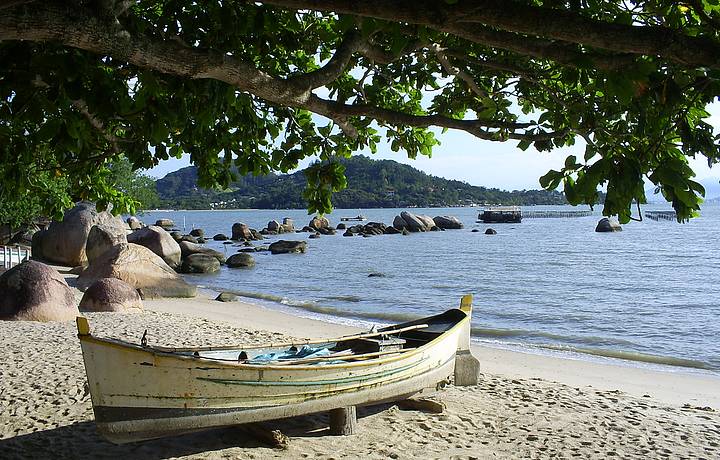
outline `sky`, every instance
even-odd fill
[[[407,164],[434,176],[464,181],[472,185],[499,188],[505,190],[540,189],[539,178],[551,169],[561,169],[567,155],[575,155],[581,159],[584,153],[584,144],[578,143],[574,146],[556,149],[550,152],[538,152],[531,147],[524,151],[518,150],[516,141],[496,142],[482,140],[462,131],[450,130],[443,134],[437,131],[436,136],[442,144],[434,148],[432,158],[420,157],[411,161],[402,151],[392,152],[388,143],[379,144],[377,153],[373,155],[368,151],[359,153],[367,155],[374,159],[388,159]],[[697,175],[697,180],[708,180],[720,178],[720,166],[710,170],[705,159],[690,159],[691,166]],[[189,165],[189,157],[173,159],[164,162],[147,172],[152,176],[159,178],[170,172]],[[709,106],[711,116],[707,121],[716,128],[720,128],[720,102]],[[300,166],[305,168],[312,160],[305,160]]]

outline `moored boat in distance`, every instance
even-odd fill
[[[140,344],[93,336],[86,318],[78,316],[77,325],[97,427],[101,435],[115,443],[138,441],[232,425],[284,418],[348,407],[405,399],[420,392],[441,388],[454,374],[456,385],[477,384],[478,364],[469,351],[471,307],[472,296],[465,295],[459,308],[433,316],[351,336],[258,346],[236,346],[173,348],[154,346],[147,343],[144,335]]]
[[[363,215],[357,215],[359,216],[349,217],[341,217],[340,220],[343,221],[365,221],[368,219]]]

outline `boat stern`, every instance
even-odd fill
[[[471,321],[472,315],[472,301],[473,297],[470,293],[462,297],[459,309],[465,313],[467,317],[463,322],[462,329],[458,337],[458,346],[456,354],[454,374],[454,384],[457,386],[468,386],[477,385],[479,377],[479,362],[472,354],[470,348]]]

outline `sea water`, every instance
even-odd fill
[[[646,219],[624,225],[621,233],[595,233],[594,228],[601,215],[597,210],[589,217],[524,219],[520,224],[477,224],[478,208],[409,209],[417,214],[457,216],[465,225],[465,229],[402,235],[384,235],[367,238],[337,235],[308,240],[307,233],[282,234],[253,244],[268,244],[279,239],[303,239],[309,244],[305,254],[272,255],[267,252],[253,253],[257,265],[251,269],[230,269],[223,266],[218,275],[186,275],[189,281],[209,288],[231,291],[276,308],[292,308],[294,312],[344,322],[385,324],[431,315],[458,305],[462,294],[474,294],[473,338],[490,345],[582,357],[606,357],[720,373],[720,206],[704,205],[701,217],[684,224]],[[304,210],[236,210],[228,211],[153,211],[140,216],[148,225],[160,218],[172,218],[179,229],[203,228],[210,246],[230,256],[240,248],[211,240],[214,233],[230,234],[234,222],[242,222],[253,228],[264,228],[270,220],[294,219],[296,228],[303,228],[311,219]],[[341,209],[328,216],[333,225],[340,223],[340,217],[364,214],[369,220],[390,224],[403,209]],[[580,208],[535,206],[523,210],[576,210]],[[649,205],[643,210],[668,209],[662,205]],[[484,235],[485,228],[495,228],[497,235]]]

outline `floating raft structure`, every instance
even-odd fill
[[[486,223],[520,223],[522,220],[522,212],[519,206],[503,206],[499,207],[491,207],[484,210],[478,216],[479,221]]]
[[[549,210],[545,210],[541,211],[529,211],[524,213],[523,218],[575,218],[591,216],[593,215],[593,211],[588,210],[578,211],[571,211]]]
[[[676,221],[677,217],[676,213],[673,209],[672,211],[646,211],[644,214],[646,218],[657,221],[664,220],[672,221]]]

